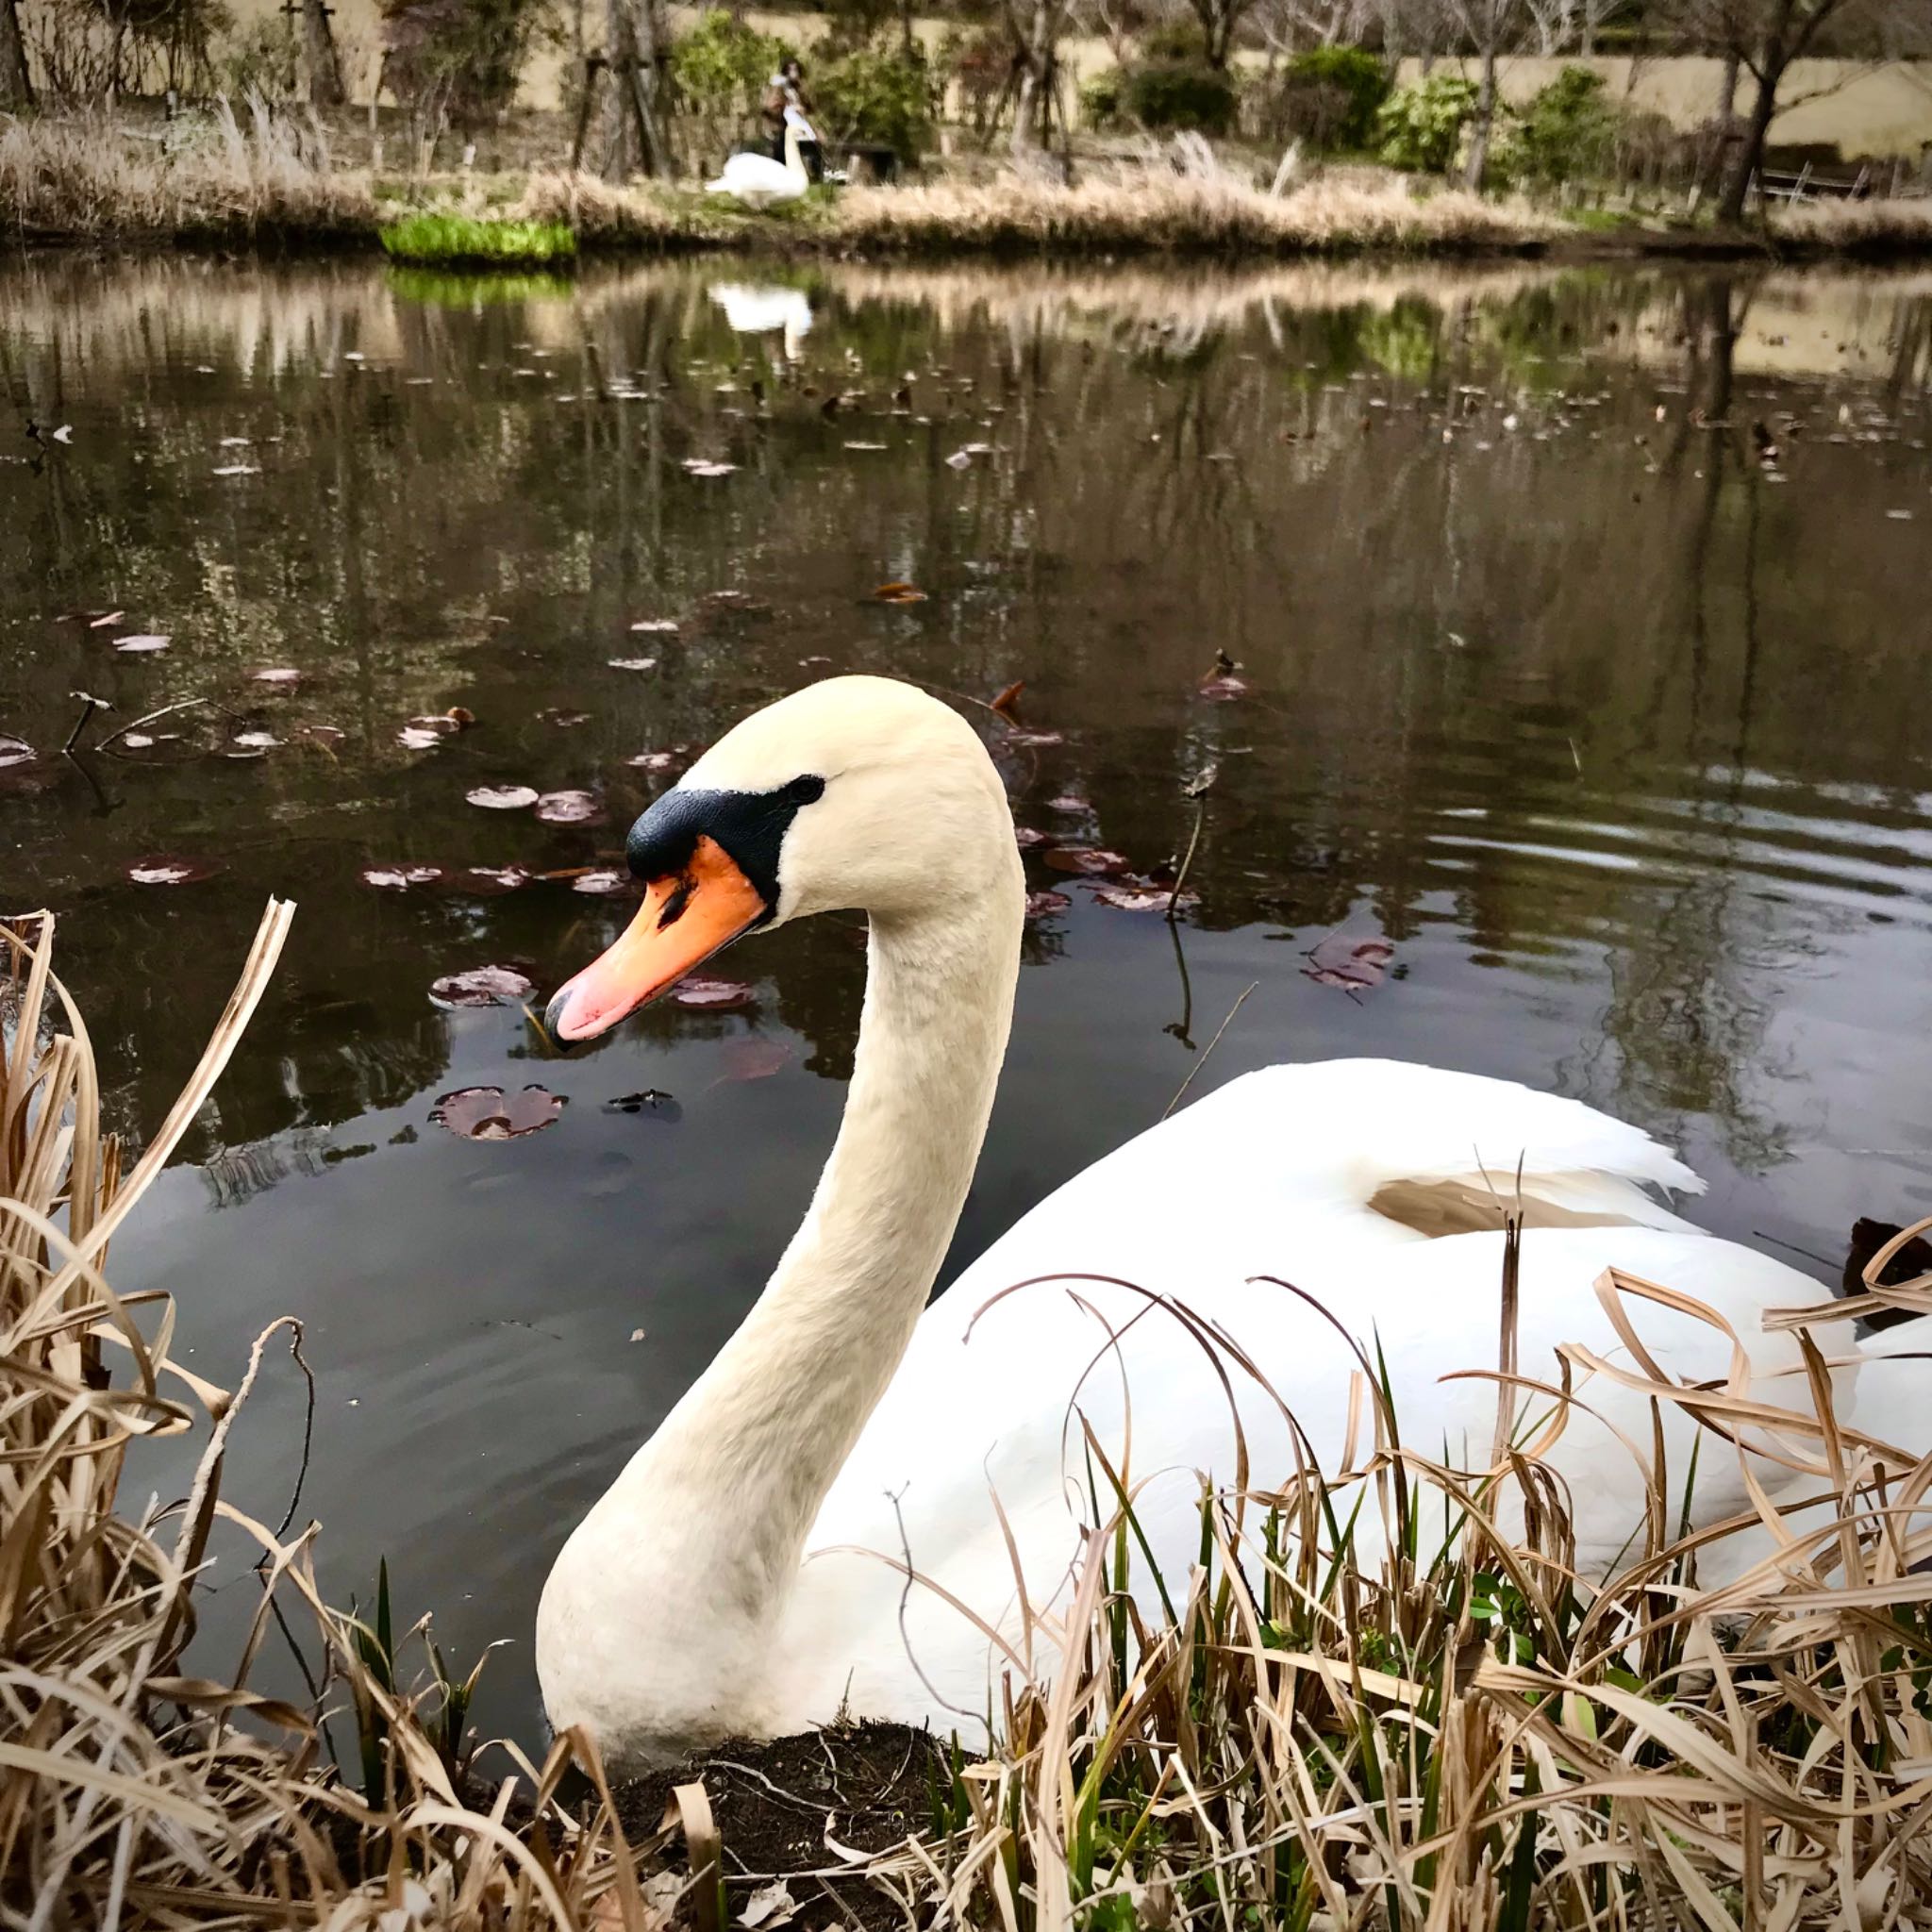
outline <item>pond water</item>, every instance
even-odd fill
[[[1067,899],[1029,924],[1009,1067],[950,1268],[1171,1101],[1276,1058],[1389,1053],[1509,1076],[1586,1099],[1677,1142],[1712,1184],[1695,1217],[1834,1279],[1853,1218],[1931,1212],[1932,748],[1925,706],[1932,523],[1932,276],[1738,278],[1542,269],[804,273],[706,263],[493,286],[395,276],[361,264],[282,271],[172,259],[115,270],[60,258],[0,276],[0,727],[36,754],[0,749],[1,910],[50,905],[120,1126],[150,1132],[195,1060],[270,893],[300,905],[281,974],[214,1099],[116,1249],[116,1281],[175,1293],[194,1368],[229,1385],[267,1321],[301,1317],[319,1403],[300,1516],[321,1519],[324,1583],[343,1599],[389,1558],[403,1610],[432,1607],[450,1655],[511,1639],[485,1674],[484,1723],[537,1737],[529,1623],[547,1563],[570,1525],[742,1315],[803,1208],[843,1098],[863,976],[862,931],[826,921],[743,944],[722,962],[751,988],[737,1008],[656,1008],[581,1058],[549,1059],[514,1006],[442,1010],[431,983],[473,966],[513,965],[545,993],[609,938],[627,905],[575,890],[683,760],[751,707],[825,671],[891,671],[983,702],[1021,679],[1024,738],[975,708],[1009,778],[1036,886]],[[276,1356],[238,1429],[231,1498],[277,1521],[301,1459],[302,1379]],[[1187,843],[1190,777],[1218,766],[1181,923],[1105,904],[1054,850],[1104,845],[1144,875]],[[509,1141],[465,1140],[431,1118],[450,1090],[538,1083],[569,1102],[550,1126]],[[594,792],[605,822],[556,824],[466,798],[504,785]],[[228,1543],[208,1600],[214,1637],[239,1630],[256,1586]],[[475,875],[384,889],[364,874],[411,867],[566,874],[491,892]],[[1393,947],[1378,985],[1324,969],[1372,939]],[[210,870],[178,886],[132,880],[158,855]],[[68,758],[80,691],[107,700]],[[1213,1201],[1174,1199],[1147,1213],[1212,1216]]]

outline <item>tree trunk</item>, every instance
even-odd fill
[[[1044,91],[1049,82],[1056,25],[1054,0],[1033,0],[1020,47],[1021,62],[1011,149],[1016,159],[1031,155],[1037,144],[1038,125],[1045,117]]]
[[[346,95],[325,0],[304,0],[305,48],[308,73],[308,96],[311,104],[320,107],[340,107],[345,103]]]
[[[605,104],[606,178],[621,181],[636,171],[658,176],[669,173],[669,157],[664,136],[658,88],[660,24],[655,0],[607,0],[606,41],[610,81]]]
[[[1718,219],[1724,224],[1737,225],[1742,222],[1751,181],[1761,170],[1767,136],[1776,109],[1776,94],[1783,70],[1782,62],[1767,58],[1759,75],[1756,98],[1741,141],[1738,142],[1718,208]]]
[[[1737,91],[1740,68],[1740,58],[1738,49],[1734,45],[1726,48],[1724,54],[1717,109],[1717,116],[1721,123],[1728,124],[1735,114]]]
[[[1496,104],[1496,46],[1492,24],[1482,51],[1482,72],[1474,120],[1474,129],[1464,173],[1465,187],[1478,193],[1483,187],[1491,138]]]
[[[25,111],[33,106],[33,92],[17,8],[17,0],[0,0],[0,108],[11,111]]]

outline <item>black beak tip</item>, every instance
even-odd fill
[[[566,986],[553,995],[544,1009],[542,1017],[543,1030],[553,1045],[563,1047],[571,1044],[559,1031],[561,1019],[569,1004],[569,990]]]

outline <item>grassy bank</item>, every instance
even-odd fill
[[[0,129],[0,233],[18,243],[168,244],[289,249],[386,246],[407,260],[535,266],[580,252],[731,252],[934,257],[949,254],[1272,257],[1374,251],[1463,255],[1507,252],[1607,256],[1753,254],[1874,258],[1932,251],[1932,201],[1822,203],[1782,215],[1769,230],[1726,235],[1703,226],[1592,216],[1574,220],[1520,200],[1497,201],[1391,175],[1366,185],[1323,176],[1277,196],[1224,169],[1188,175],[1160,162],[1115,162],[1090,168],[1074,187],[1011,174],[980,183],[942,177],[913,187],[816,191],[803,202],[760,216],[691,186],[616,185],[568,172],[387,180],[334,166],[320,131],[259,112],[241,121],[225,104],[178,149],[97,118],[17,121]]]
[[[108,1246],[216,1083],[274,970],[291,908],[273,905],[198,1070],[131,1170],[99,1124],[100,1077],[81,1020],[52,973],[54,923],[42,915],[0,926],[0,1902],[9,1922],[58,1928],[228,1924],[661,1931],[671,1918],[714,1932],[728,1923],[1127,1932],[1128,1927],[1450,1928],[1926,1926],[1932,1890],[1932,1624],[1926,1611],[1932,1462],[1917,1466],[1840,1424],[1821,1364],[1847,1334],[1840,1302],[1790,1315],[1812,1344],[1812,1414],[1777,1412],[1777,1444],[1746,1450],[1755,1412],[1736,1391],[1644,1376],[1642,1356],[1516,1365],[1507,1267],[1498,1367],[1467,1366],[1528,1397],[1528,1416],[1467,1470],[1403,1439],[1369,1349],[1358,1354],[1359,1430],[1347,1474],[1269,1469],[1201,1499],[1201,1561],[1187,1576],[1148,1577],[1134,1519],[1135,1476],[1089,1457],[1096,1518],[1064,1616],[1074,1665],[1048,1683],[1027,1670],[1048,1613],[1012,1649],[1000,1741],[988,1756],[930,1757],[915,1737],[857,1728],[731,1750],[613,1794],[595,1778],[565,1803],[568,1738],[540,1764],[466,1735],[468,1684],[390,1622],[386,1591],[361,1620],[329,1607],[314,1578],[314,1533],[254,1523],[220,1499],[230,1430],[268,1354],[299,1339],[286,1321],[262,1331],[236,1391],[216,1390],[185,1365],[192,1346],[166,1297],[117,1295],[105,1272]],[[1568,1388],[1609,1373],[1703,1421],[1703,1455],[1792,1461],[1811,1472],[1803,1509],[1679,1534],[1681,1471],[1634,1441],[1649,1502],[1613,1577],[1595,1589],[1574,1574],[1567,1496],[1540,1459],[1561,1427]],[[217,1527],[260,1553],[258,1608],[242,1657],[221,1675],[186,1672],[199,1569]],[[129,1508],[121,1475],[132,1439],[191,1430],[203,1448],[184,1502]],[[312,1701],[294,1705],[250,1688],[275,1618],[325,1659]],[[1601,1291],[1641,1318],[1645,1300],[1699,1312],[1669,1290],[1608,1275]],[[1695,1582],[1740,1537],[1752,1550],[1715,1594]],[[1932,1276],[1872,1295],[1913,1309],[1932,1305]],[[1358,1541],[1355,1511],[1372,1488],[1389,1530]],[[1222,1347],[1177,1308],[1181,1346]]]

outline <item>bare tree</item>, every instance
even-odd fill
[[[1874,58],[1900,58],[1932,43],[1932,10],[1924,0],[1669,0],[1667,12],[1688,42],[1719,55],[1724,62],[1725,93],[1733,96],[1740,69],[1754,82],[1750,104],[1725,174],[1718,208],[1721,221],[1740,222],[1753,179],[1761,172],[1766,142],[1792,65],[1815,48],[1828,28],[1835,51],[1852,49]]]
[[[1389,42],[1394,7],[1376,7],[1372,0],[1265,0],[1257,24],[1270,51],[1288,53],[1309,47],[1361,42],[1374,18],[1383,16],[1385,43]]]
[[[606,108],[606,173],[610,178],[621,179],[635,170],[658,176],[671,172],[664,123],[663,64],[669,53],[670,42],[662,0],[608,0],[605,58],[611,75]]]
[[[1048,144],[1058,83],[1058,43],[1067,21],[1067,0],[1006,0],[1007,19],[1015,48],[1015,115],[1010,146],[1015,159],[1022,159]]]
[[[1210,67],[1224,71],[1230,57],[1236,33],[1242,20],[1256,4],[1256,0],[1189,0],[1202,30],[1207,61]]]
[[[0,108],[14,111],[25,110],[33,106],[33,92],[16,0],[0,0]]]
[[[1465,186],[1479,192],[1486,176],[1498,103],[1497,68],[1500,58],[1523,42],[1528,20],[1528,0],[1444,0],[1447,16],[1474,51],[1480,62],[1478,92],[1471,120],[1469,143],[1464,169]]]
[[[346,93],[328,18],[331,9],[321,0],[303,0],[304,42],[310,102],[316,106],[340,107],[346,102]]]

